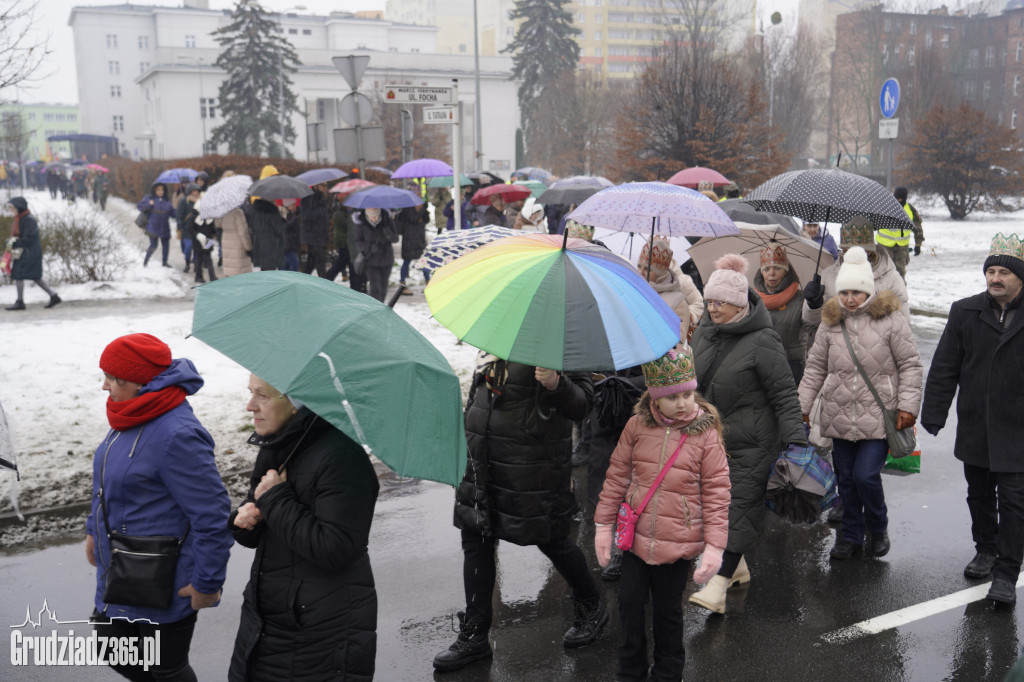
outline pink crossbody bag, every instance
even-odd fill
[[[616,522],[615,537],[615,544],[620,550],[627,551],[632,547],[634,540],[635,526],[641,514],[678,456],[688,435],[683,434],[676,449],[659,473],[654,483],[649,489],[645,497],[635,511],[626,501],[622,502],[619,509]]]

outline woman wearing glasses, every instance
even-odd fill
[[[728,542],[720,571],[702,589],[691,596],[690,601],[718,613],[725,613],[725,593],[730,586],[750,582],[750,574],[742,555],[755,546],[761,534],[765,512],[765,483],[779,451],[788,444],[807,445],[795,383],[780,337],[773,329],[767,308],[759,295],[749,287],[746,272],[749,263],[741,256],[729,253],[717,261],[704,290],[706,309],[692,340],[700,394],[718,409],[723,420],[732,488]]]

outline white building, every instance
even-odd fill
[[[130,4],[73,8],[69,20],[74,35],[82,131],[119,137],[123,154],[137,158],[172,158],[200,155],[212,129],[223,120],[217,109],[218,89],[226,74],[212,65],[222,49],[210,33],[230,22],[230,11],[195,7],[158,7]],[[510,57],[481,58],[482,147],[480,164],[475,164],[473,56],[436,54],[436,27],[411,25],[341,13],[326,16],[288,14],[280,16],[281,29],[295,47],[302,65],[291,81],[305,115],[294,115],[290,121],[298,136],[289,151],[298,158],[307,158],[306,122],[324,121],[328,130],[348,126],[339,119],[337,101],[351,90],[331,62],[333,56],[363,53],[371,58],[359,90],[376,102],[385,84],[406,84],[438,87],[451,85],[453,78],[460,78],[460,97],[464,111],[463,144],[465,167],[502,168],[514,162],[515,134],[519,119],[516,82],[512,81]],[[333,163],[333,141],[328,131],[329,150],[318,157]],[[190,0],[191,4],[205,4],[204,0]]]

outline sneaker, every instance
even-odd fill
[[[609,620],[609,616],[603,599],[599,599],[594,603],[589,604],[581,601],[574,601],[574,619],[573,624],[563,636],[563,645],[567,648],[579,648],[587,645],[596,640]]]
[[[973,579],[984,579],[990,577],[996,558],[995,556],[978,552],[969,564],[964,568],[964,576]]]
[[[62,303],[62,299],[57,294],[53,294],[50,299],[49,303],[44,306],[44,308],[51,308],[61,303]]]
[[[460,611],[457,615],[459,622],[459,633],[455,642],[446,650],[438,654],[433,661],[434,668],[439,672],[448,672],[458,670],[476,661],[491,657],[493,653],[488,638],[490,621],[486,619],[477,619],[467,620],[465,613]]]

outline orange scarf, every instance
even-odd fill
[[[770,294],[755,289],[762,299],[765,305],[768,310],[776,310],[783,309],[795,295],[799,287],[798,283],[794,281],[787,287],[778,293]]]
[[[157,391],[146,393],[124,401],[114,401],[108,398],[107,407],[108,422],[115,431],[123,431],[145,423],[173,409],[186,400],[186,390],[177,384]]]

